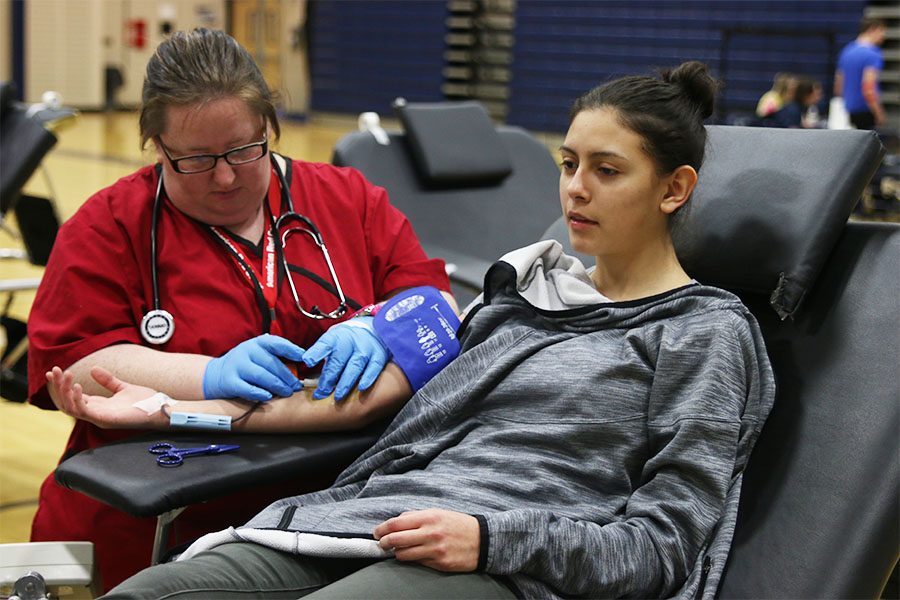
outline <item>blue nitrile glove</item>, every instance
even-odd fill
[[[209,362],[204,373],[203,382],[204,398],[240,398],[262,402],[270,400],[274,395],[286,397],[302,388],[301,382],[290,371],[279,357],[294,361],[300,360],[305,352],[302,348],[281,337],[268,334],[264,334],[237,345],[224,355]]]
[[[374,330],[371,317],[358,317],[335,325],[328,329],[304,354],[302,360],[310,368],[322,360],[327,359],[319,378],[318,386],[313,394],[313,398],[322,399],[334,393],[336,399],[341,400],[350,392],[355,383],[359,380],[358,388],[362,391],[366,390],[374,383],[390,358],[390,354]]]

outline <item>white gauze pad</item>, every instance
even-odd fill
[[[173,399],[162,392],[158,392],[153,395],[145,399],[133,404],[133,406],[142,410],[148,414],[146,415],[151,415],[159,411],[164,406],[174,406],[179,402]]]

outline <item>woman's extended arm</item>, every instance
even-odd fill
[[[278,398],[256,405],[240,400],[202,400],[180,401],[149,413],[134,404],[157,394],[156,389],[123,381],[101,367],[95,367],[90,370],[90,375],[97,385],[113,395],[108,397],[85,393],[71,371],[63,371],[57,367],[47,373],[48,387],[58,409],[70,416],[90,422],[102,428],[169,429],[169,418],[165,412],[185,412],[231,416],[233,420],[248,414],[234,423],[234,431],[273,432],[298,432],[352,430],[394,413],[411,397],[411,389],[400,368],[390,362],[370,389],[361,393],[355,391],[342,401],[336,402],[333,397],[317,400],[312,399],[312,389],[304,389],[287,398]]]
[[[93,368],[99,366],[120,379],[139,386],[144,386],[164,393],[172,397],[187,400],[203,399],[202,379],[205,369],[212,357],[196,354],[166,352],[134,344],[119,344],[100,349],[75,362],[67,369],[86,394],[97,396],[109,396],[112,392],[90,376]],[[47,390],[54,398],[54,389],[51,385]]]
[[[206,367],[213,357],[198,354],[165,352],[134,344],[119,344],[100,349],[77,361],[67,368],[73,375],[74,381],[81,385],[84,393],[97,396],[108,396],[111,392],[91,377],[92,367],[99,366],[113,374],[119,379],[140,386],[144,386],[182,400],[203,400],[203,377]],[[452,294],[441,291],[442,295],[457,314],[459,309]],[[50,387],[48,391],[53,398],[54,390]],[[404,290],[396,290],[390,296]]]

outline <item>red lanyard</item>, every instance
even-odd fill
[[[278,292],[278,273],[274,225],[272,215],[279,213],[281,201],[280,183],[273,169],[268,192],[268,206],[264,206],[265,218],[267,225],[265,232],[265,241],[263,245],[262,276],[243,252],[219,227],[209,226],[212,230],[231,252],[232,259],[236,262],[252,287],[256,290],[260,288],[268,306],[271,320],[271,333],[280,335],[281,329],[276,319],[275,307],[277,302]]]

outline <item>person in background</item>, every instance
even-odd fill
[[[756,116],[761,119],[769,117],[783,108],[786,103],[790,102],[793,98],[797,83],[797,78],[793,74],[785,72],[780,72],[775,75],[772,88],[768,91],[759,99],[756,110]]]
[[[357,170],[293,160],[270,151],[280,132],[272,94],[250,54],[225,32],[199,29],[174,33],[156,49],[146,68],[140,117],[141,142],[153,144],[157,161],[92,196],[60,230],[29,318],[29,394],[32,405],[52,409],[60,401],[44,375],[56,365],[67,369],[70,379],[100,404],[110,403],[109,378],[121,378],[179,399],[181,411],[200,414],[190,404],[226,403],[237,425],[249,422],[259,430],[314,430],[355,428],[392,413],[410,396],[373,396],[361,403],[354,389],[371,390],[390,357],[364,316],[347,323],[352,315],[415,285],[439,288],[452,304],[443,262],[427,258],[406,218],[390,204],[385,190],[368,183]],[[92,540],[104,588],[110,588],[150,563],[155,520],[134,518],[56,483],[51,473],[42,486],[31,540]],[[276,498],[311,488],[296,482],[190,507],[175,523],[173,542],[185,541],[252,515]],[[136,434],[142,428],[110,429],[80,418],[75,423],[63,457]],[[305,389],[293,366],[300,365],[300,376],[307,379],[325,361],[317,385]],[[307,483],[315,490],[332,481],[335,473],[323,473],[320,480]],[[286,406],[291,408],[291,419],[277,419]]]
[[[880,19],[864,18],[861,23],[858,37],[844,48],[840,54],[834,80],[834,95],[843,97],[844,104],[851,123],[858,129],[873,129],[885,125],[885,112],[881,101],[880,78],[883,67],[883,59],[880,47],[886,36],[886,23]]]
[[[106,598],[495,598],[598,598],[703,597],[715,590],[729,554],[744,467],[774,401],[774,380],[756,319],[733,294],[695,282],[681,267],[671,239],[670,221],[691,198],[703,160],[706,136],[703,120],[712,113],[716,84],[705,65],[691,61],[657,77],[622,77],[590,91],[575,102],[560,156],[559,202],[574,250],[596,257],[591,269],[564,253],[558,241],[547,240],[509,253],[487,271],[483,295],[470,307],[461,327],[461,353],[412,396],[373,447],[349,466],[329,489],[277,501],[244,526],[203,536],[176,562],[150,567],[110,592]],[[65,402],[92,404],[56,369],[48,378]],[[153,392],[120,382],[122,395],[145,396]]]
[[[826,126],[826,122],[822,119],[820,110],[824,97],[823,85],[818,81],[812,80],[813,90],[811,97],[807,99],[807,107],[802,117],[801,124],[802,127],[811,129],[818,128],[822,128]]]
[[[810,128],[818,126],[818,117],[811,118],[810,113],[822,98],[822,85],[812,79],[804,78],[798,78],[793,99],[782,107],[782,109],[769,116],[765,121],[768,126],[787,128]]]

